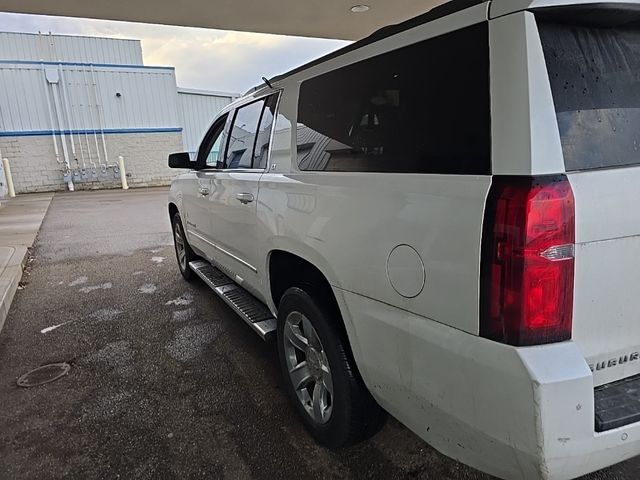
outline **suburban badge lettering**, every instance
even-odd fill
[[[618,357],[614,357],[607,360],[597,361],[599,362],[589,364],[589,367],[592,372],[601,370],[630,362],[636,361],[640,359],[640,352],[633,352],[633,353],[622,355]]]

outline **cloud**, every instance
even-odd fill
[[[0,13],[0,29],[6,31],[29,32],[34,33],[39,31],[52,33],[141,39],[145,65],[175,66],[178,85],[187,88],[198,88],[234,92],[242,92],[260,83],[262,76],[271,77],[289,70],[345,45],[350,42],[253,33],[111,21],[48,16]]]

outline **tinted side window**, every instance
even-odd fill
[[[229,141],[225,159],[225,167],[230,169],[237,168],[252,168],[253,152],[254,143],[265,100],[261,99],[241,107],[236,112],[229,135]]]
[[[262,169],[266,168],[270,142],[276,107],[277,106],[278,94],[274,94],[267,98],[263,111],[257,137],[254,151],[253,168],[258,168]]]
[[[303,170],[469,174],[490,174],[490,120],[488,26],[483,23],[362,61],[327,73],[304,82],[300,90],[297,139],[299,168]]]

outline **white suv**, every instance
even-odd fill
[[[186,280],[198,275],[264,339],[275,334],[288,392],[313,436],[330,448],[352,444],[377,432],[387,411],[444,454],[502,478],[571,478],[640,454],[640,1],[496,0],[487,2],[456,0],[405,23],[386,28],[361,41],[265,83],[225,109],[212,124],[193,162],[186,153],[170,156],[170,167],[191,169],[172,184],[169,205],[180,269]]]

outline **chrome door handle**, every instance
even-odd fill
[[[236,197],[242,204],[247,204],[254,201],[254,195],[250,193],[238,193],[237,195],[236,193]]]
[[[198,192],[200,195],[204,196],[208,196],[210,192],[210,189],[206,187],[199,187]]]

